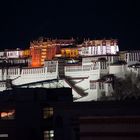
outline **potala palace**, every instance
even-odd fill
[[[113,90],[113,86],[114,76],[116,77],[125,78],[125,75],[133,73],[137,76],[140,74],[140,50],[126,51],[119,51],[119,47],[116,39],[105,40],[107,39],[99,40],[91,40],[87,39],[80,42],[74,39],[55,39],[41,38],[36,41],[32,41],[29,48],[23,50],[18,48],[12,50],[6,49],[0,52],[0,91],[7,90],[14,88],[22,87],[26,88],[35,87],[56,88],[63,87],[68,87],[72,88],[73,98],[74,101],[88,101],[99,100],[103,95],[107,96],[111,96]]]

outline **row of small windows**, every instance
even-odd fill
[[[101,62],[101,69],[107,69],[107,65],[106,62]]]
[[[91,54],[98,54],[98,52],[97,48],[93,47],[95,48],[91,47]]]
[[[21,64],[28,63],[28,60],[22,59],[23,60],[18,59],[20,60],[16,59],[18,60],[8,60],[8,63],[15,64]]]
[[[24,69],[22,70],[22,74],[34,74],[45,73],[45,68],[40,68],[42,69]]]
[[[62,52],[63,54],[63,55],[67,56],[72,55],[70,56],[74,56],[78,54],[77,51],[74,50],[72,51],[67,52],[69,51],[66,52]]]
[[[7,52],[7,56],[15,56],[13,57],[18,56],[19,56],[19,52],[15,51],[17,52]]]
[[[45,73],[45,68],[40,68],[42,69],[22,69],[22,74],[32,74]],[[19,75],[20,74],[20,70],[18,69],[8,69],[7,74],[10,75]],[[52,72],[56,71],[56,68],[55,70],[53,67]],[[5,72],[6,72],[6,71],[5,70]]]
[[[71,72],[82,71],[82,66],[69,66],[71,67],[68,66],[66,67],[64,68],[66,68],[66,72]]]
[[[129,56],[129,60],[132,61],[139,61],[140,59],[139,55],[140,57],[140,53],[130,53]],[[127,56],[126,54],[126,58],[127,60]]]
[[[101,48],[97,47],[91,47],[91,49],[89,53],[89,47],[87,47],[83,48],[82,53],[85,54],[89,54],[91,52],[91,54],[97,55],[100,54],[104,54],[109,53],[110,54],[111,53],[111,49],[110,46],[106,46],[106,48],[102,46],[99,47]]]
[[[8,75],[18,75],[19,73],[19,69],[8,69]]]
[[[114,58],[112,57],[114,56],[111,56],[106,58],[108,60],[106,61],[112,62]]]
[[[67,65],[66,69],[66,72],[70,72],[83,71],[90,71],[91,67],[91,65],[87,65],[85,66],[81,67],[83,66],[78,66],[68,67]]]
[[[97,89],[97,82],[90,82],[90,89]],[[104,88],[104,83],[103,82],[99,82],[99,89],[103,90]]]

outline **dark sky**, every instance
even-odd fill
[[[12,48],[25,48],[29,47],[29,42],[41,36],[49,37],[54,38],[65,38],[76,37],[85,38],[98,39],[107,38],[105,39],[115,38],[119,40],[120,50],[129,49],[139,49],[139,45],[140,21],[140,5],[138,0],[80,0],[44,0],[4,0],[0,2],[0,45],[1,49]]]

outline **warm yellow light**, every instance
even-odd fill
[[[8,113],[6,112],[2,112],[1,114],[1,118],[7,117],[8,115]]]

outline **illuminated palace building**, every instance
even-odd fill
[[[72,88],[73,98],[74,101],[86,101],[99,100],[103,96],[110,96],[114,89],[112,84],[115,76],[124,78],[123,77],[128,73],[134,72],[135,74],[139,74],[139,69],[140,51],[120,51],[116,39],[104,40],[85,40],[81,43],[74,39],[53,39],[39,38],[41,39],[31,42],[29,49],[23,50],[19,49],[13,50],[5,50],[0,52],[0,61],[1,65],[0,70],[0,91],[8,89],[21,87],[24,88],[28,87],[29,88],[41,87],[50,88],[68,87]],[[124,63],[118,63],[121,61]]]

